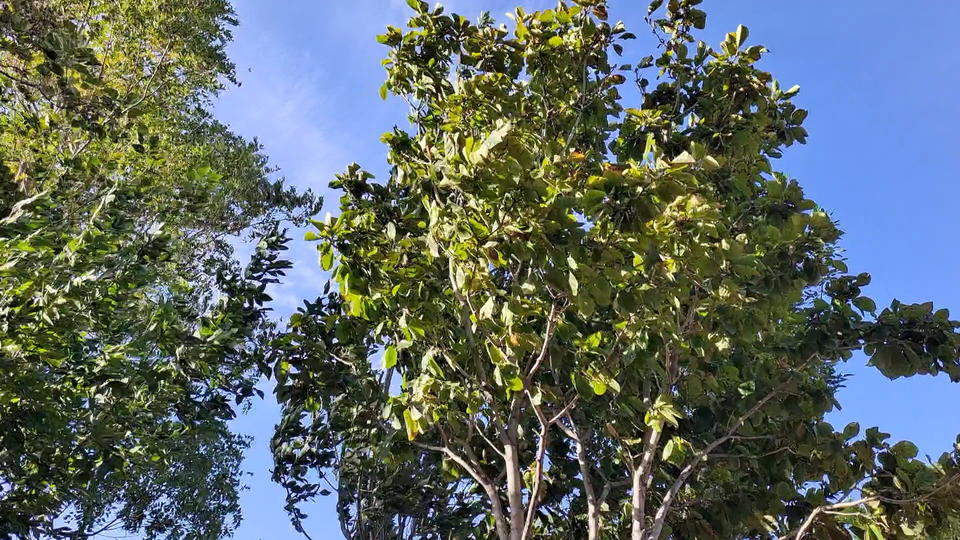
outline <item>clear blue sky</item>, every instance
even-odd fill
[[[801,84],[800,105],[810,110],[808,145],[791,148],[779,167],[803,184],[809,196],[831,211],[846,232],[844,242],[852,272],[868,271],[875,277],[867,292],[882,305],[895,298],[908,302],[932,300],[960,317],[960,257],[955,239],[960,217],[955,209],[960,201],[960,102],[955,95],[960,79],[960,60],[955,39],[960,3],[950,0],[907,2],[888,0],[846,0],[839,2],[740,0],[707,0],[704,4],[709,13],[707,38],[715,42],[741,22],[751,29],[750,42],[765,44],[772,52],[764,64],[786,86]],[[218,104],[218,116],[243,135],[260,137],[273,161],[291,182],[327,194],[327,209],[334,210],[337,199],[326,187],[332,176],[354,160],[382,177],[386,167],[378,135],[405,121],[404,105],[396,100],[381,101],[377,92],[383,76],[379,62],[386,50],[373,39],[388,24],[402,26],[407,10],[404,0],[235,0],[241,23],[231,50],[243,85],[225,93]],[[854,375],[840,396],[844,409],[832,417],[838,425],[856,419],[865,427],[877,425],[897,438],[910,438],[934,457],[951,445],[960,429],[960,389],[944,379],[922,378],[889,382],[865,366],[863,357],[856,357],[846,367]],[[256,438],[246,463],[250,488],[243,497],[245,521],[236,537],[244,540],[297,538],[283,511],[283,492],[269,482],[269,439],[278,413],[269,396],[234,426]],[[298,233],[295,269],[275,295],[279,312],[289,311],[302,298],[315,298],[324,284],[312,246],[303,244]],[[483,9],[500,16],[518,3],[529,9],[552,7],[552,0],[449,0],[444,6],[473,18]],[[313,506],[308,529],[316,540],[340,538],[331,497]],[[625,20],[638,35],[643,35],[644,0],[612,0],[611,17]],[[639,57],[646,42],[639,39],[633,51]]]

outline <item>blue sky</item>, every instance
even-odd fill
[[[953,1],[846,0],[841,2],[738,0],[707,0],[704,5],[710,14],[705,38],[715,42],[739,23],[751,28],[750,42],[765,44],[772,52],[764,64],[785,86],[802,85],[797,102],[808,110],[809,144],[790,149],[780,165],[842,224],[851,272],[870,271],[874,279],[867,292],[882,306],[894,298],[907,302],[932,300],[960,317],[960,260],[955,235],[960,216],[954,209],[960,200],[960,101],[954,96],[960,80],[960,59],[954,38],[960,3]],[[373,39],[388,24],[402,26],[407,10],[404,0],[285,0],[281,1],[235,0],[241,23],[231,50],[243,86],[226,91],[217,104],[217,115],[244,136],[260,138],[273,162],[292,183],[327,195],[326,209],[334,211],[338,196],[325,188],[332,176],[354,160],[383,178],[386,167],[379,134],[405,122],[405,109],[399,100],[381,101],[377,92],[384,76],[379,62],[386,50]],[[845,408],[832,417],[838,425],[853,420],[917,442],[922,450],[935,456],[951,445],[960,429],[960,392],[944,378],[886,381],[856,356],[846,367],[853,376],[840,398]],[[278,414],[269,397],[235,423],[235,428],[256,437],[246,463],[250,488],[243,496],[245,522],[235,537],[243,540],[296,538],[283,510],[283,492],[269,482],[269,438]],[[278,311],[289,311],[303,298],[315,298],[324,284],[314,250],[297,235],[293,252],[297,265],[275,295]],[[518,3],[528,9],[552,7],[552,0],[450,0],[443,5],[472,18],[485,9],[500,17]],[[312,505],[308,529],[315,540],[340,538],[331,497]],[[611,17],[622,19],[642,38],[644,0],[611,0]],[[626,54],[642,58],[647,41],[640,39]]]

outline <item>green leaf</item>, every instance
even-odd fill
[[[441,378],[444,374],[442,369],[436,361],[434,357],[434,353],[431,349],[422,359],[421,364],[421,369],[425,372],[435,377]]]
[[[665,444],[662,453],[663,460],[674,465],[680,465],[686,457],[689,446],[689,442],[680,437],[674,436]]]
[[[602,380],[598,378],[593,378],[590,382],[591,387],[595,395],[603,395],[607,392],[607,387],[606,383]]]
[[[673,463],[672,459],[676,450],[676,446],[675,442],[672,437],[664,446],[662,453],[662,460]]]
[[[865,296],[861,296],[853,300],[853,304],[859,309],[864,312],[875,313],[877,308],[876,303],[871,299]]]
[[[904,459],[912,459],[916,457],[918,453],[918,449],[916,445],[909,441],[901,441],[894,445],[890,450],[893,454]]]
[[[707,15],[705,11],[697,9],[693,9],[690,13],[690,16],[693,26],[698,29],[705,29],[707,20]]]
[[[746,41],[749,36],[749,32],[748,28],[742,25],[739,25],[735,33],[736,43],[737,49],[741,48]]]
[[[497,304],[495,296],[491,296],[483,305],[478,312],[478,317],[481,319],[490,319],[494,318],[496,311]]]
[[[582,199],[584,208],[590,209],[595,207],[602,202],[606,196],[606,192],[595,189],[590,189],[585,192]]]
[[[574,387],[580,395],[585,396],[592,394],[592,389],[589,384],[585,377],[584,377],[579,373],[575,372],[571,373],[570,377]]]
[[[494,149],[502,143],[513,128],[512,124],[508,122],[501,122],[499,126],[490,133],[487,136],[471,155],[471,159],[474,163],[478,163],[484,160],[490,153]]]
[[[320,264],[323,270],[328,271],[332,268],[334,259],[334,254],[332,246],[329,244],[324,244],[319,247],[320,253]]]
[[[392,368],[397,364],[398,356],[398,352],[396,347],[391,345],[386,348],[383,357],[383,365],[384,369],[388,369]]]
[[[506,357],[502,350],[497,346],[489,342],[487,346],[488,353],[492,362],[496,365],[503,365],[507,363]]]
[[[578,296],[579,292],[579,283],[575,275],[571,271],[568,275],[568,281],[570,288],[571,293],[574,297]]]
[[[696,162],[695,158],[687,151],[684,151],[670,162],[674,165],[688,165],[695,164]]]
[[[548,42],[548,45],[555,48],[560,46],[563,45],[563,38],[560,36],[554,36],[550,38],[549,38],[547,44]]]
[[[413,418],[410,410],[406,409],[403,413],[404,424],[406,429],[406,433],[409,441],[413,441],[416,437],[419,432],[419,427],[417,423]]]
[[[651,408],[647,410],[644,420],[646,424],[656,431],[660,431],[667,422],[675,428],[679,426],[678,421],[681,416],[669,399],[661,395],[657,399]]]

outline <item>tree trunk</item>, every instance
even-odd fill
[[[632,482],[631,540],[643,540],[644,532],[645,511],[644,507],[645,497],[645,492],[642,472],[639,468],[634,471]]]
[[[490,498],[495,520],[495,524],[498,537],[501,540],[511,540],[510,529],[506,519],[506,515],[498,494],[494,491],[492,494],[488,493],[488,498]]]
[[[645,438],[644,451],[640,464],[633,473],[632,500],[632,512],[631,519],[632,523],[631,534],[632,540],[645,540],[646,534],[646,511],[645,506],[647,495],[647,490],[652,481],[654,460],[661,433],[660,431],[648,428]]]
[[[587,498],[588,512],[587,510],[588,530],[588,540],[598,540],[600,530],[600,510],[595,497],[589,494],[588,493]]]
[[[600,527],[600,510],[598,501],[591,474],[591,466],[586,451],[583,432],[582,434],[571,419],[571,424],[573,424],[572,433],[574,437],[578,463],[583,481],[584,492],[587,503],[588,540],[598,540]]]
[[[504,456],[506,468],[508,502],[510,507],[510,540],[522,540],[524,526],[524,506],[522,500],[522,490],[523,486],[519,463],[519,458],[517,444],[511,433],[504,445]]]

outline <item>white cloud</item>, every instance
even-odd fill
[[[237,64],[242,86],[226,90],[217,107],[218,117],[229,123],[234,130],[248,137],[257,137],[265,146],[272,163],[280,166],[282,174],[301,187],[324,188],[329,178],[329,173],[342,163],[344,151],[330,135],[332,128],[325,114],[333,105],[323,91],[325,76],[322,63],[307,50],[293,51],[285,47],[275,39],[261,34],[253,41],[249,37],[234,47],[234,60]]]

